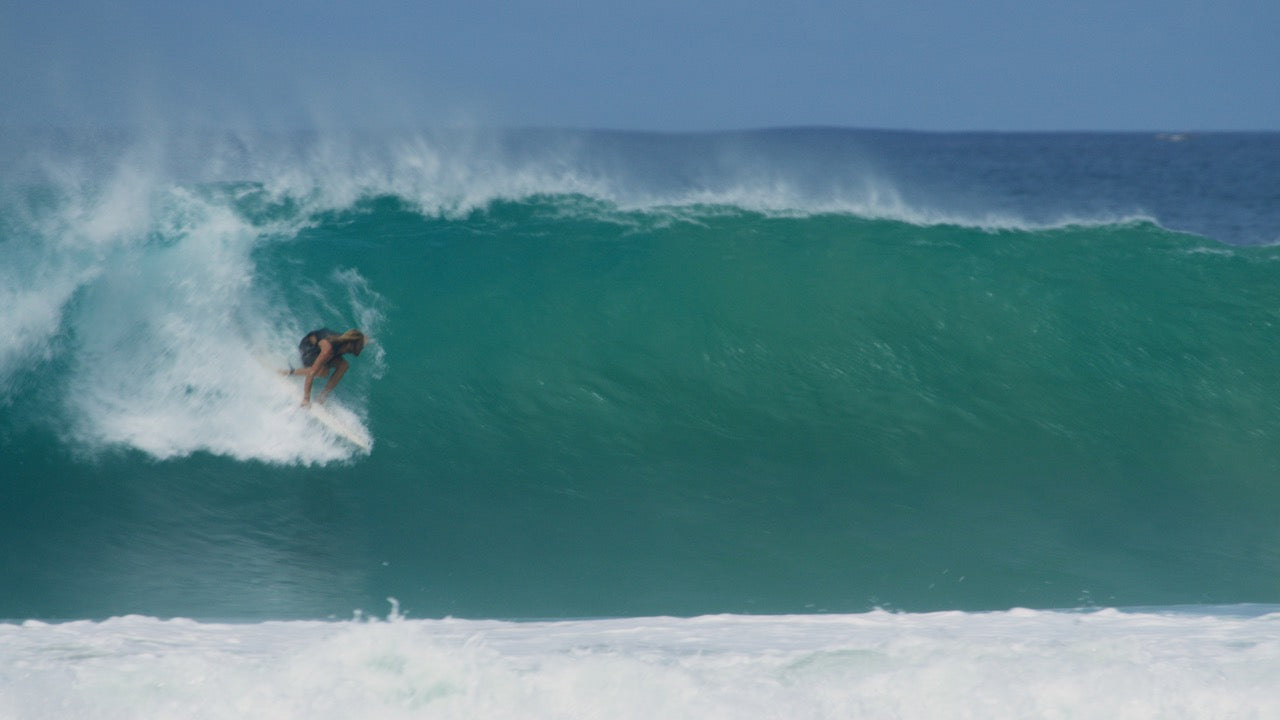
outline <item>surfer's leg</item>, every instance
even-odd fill
[[[343,357],[339,357],[329,365],[333,368],[332,374],[322,392],[320,398],[322,402],[336,386],[349,368],[349,364]]]

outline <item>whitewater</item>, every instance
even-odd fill
[[[0,718],[519,717],[1263,718],[1277,715],[1280,660],[1280,444],[1280,372],[1273,353],[1280,316],[1280,137],[1273,133],[941,134],[805,128],[700,134],[551,130],[314,134],[9,131],[0,143],[0,467]],[[374,443],[368,452],[316,424],[273,370],[295,363],[298,338],[316,327],[363,329],[372,340],[333,396]]]
[[[994,614],[723,616],[516,623],[449,619],[281,623],[242,625],[126,617],[106,621],[0,626],[0,652],[6,668],[0,710],[5,717],[310,718],[522,717],[527,718],[817,718],[840,717],[959,718],[1069,717],[1074,718],[1266,718],[1280,708],[1273,681],[1280,668],[1280,614],[1252,614],[1252,610],[1218,617],[1196,613],[1050,613],[1022,610]]]

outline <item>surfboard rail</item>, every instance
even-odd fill
[[[354,413],[348,409],[331,400],[324,403],[313,402],[309,407],[311,417],[326,427],[336,435],[355,445],[366,453],[372,452],[372,437],[364,428],[354,421]],[[353,416],[345,419],[344,414]]]

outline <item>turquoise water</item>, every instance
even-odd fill
[[[8,182],[0,227],[8,332],[0,336],[0,547],[0,618],[98,618],[129,613],[214,619],[324,618],[383,608],[390,595],[411,615],[507,618],[959,610],[1280,602],[1280,369],[1273,358],[1280,297],[1276,286],[1280,139],[1276,135],[1124,136],[921,135],[800,130],[700,136],[516,133],[483,150],[431,138],[276,145],[215,142],[200,165],[170,147],[164,161],[105,139]],[[258,357],[283,367],[305,331],[360,326],[375,340],[334,394],[375,437],[368,455],[327,434],[271,391]]]

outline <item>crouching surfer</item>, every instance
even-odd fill
[[[342,355],[349,354],[359,356],[364,348],[366,340],[364,334],[360,330],[352,329],[340,334],[324,328],[307,333],[300,342],[299,349],[302,367],[280,371],[286,375],[305,374],[302,403],[303,407],[310,406],[313,380],[328,370],[330,374],[328,381],[317,399],[320,404],[324,402],[348,370],[350,364]]]

